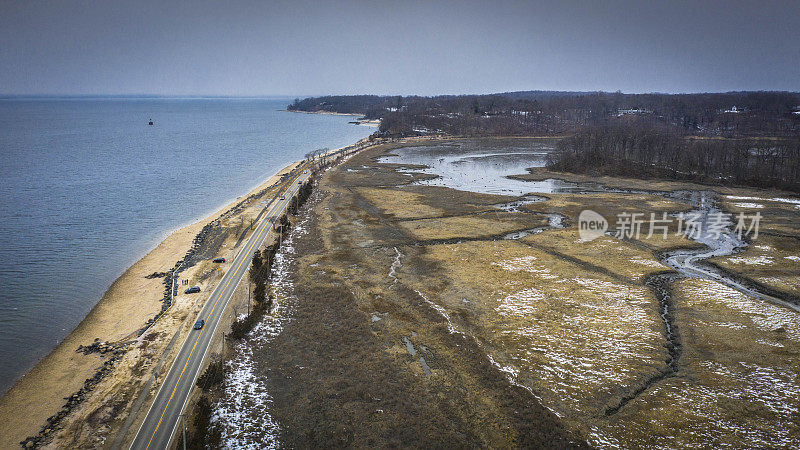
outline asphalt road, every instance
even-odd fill
[[[285,199],[281,201],[277,195],[268,206],[268,210],[246,244],[236,257],[231,265],[206,302],[196,319],[204,319],[206,323],[202,330],[191,330],[163,382],[148,413],[131,445],[130,449],[164,449],[168,447],[175,430],[179,423],[179,417],[183,410],[194,385],[203,361],[223,313],[237,286],[247,271],[254,251],[260,247],[276,220],[283,214],[292,198],[299,188],[298,181],[304,182],[310,176],[302,172],[306,166],[302,165],[295,173],[285,192]]]

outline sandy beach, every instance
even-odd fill
[[[343,113],[327,111],[309,111],[289,110],[285,111],[290,112],[304,114],[315,114],[328,115],[345,116],[349,116],[359,118],[361,118],[365,115],[354,113]],[[357,119],[351,122],[358,125],[363,126],[380,127],[380,119]]]
[[[145,384],[156,364],[168,364],[172,341],[185,331],[181,326],[206,296],[177,295],[172,306],[143,334],[137,338],[138,332],[161,311],[164,289],[164,277],[146,278],[150,274],[169,271],[190,249],[196,236],[209,223],[219,221],[219,227],[231,231],[218,248],[219,256],[227,256],[238,250],[235,244],[248,234],[246,225],[256,219],[264,204],[264,200],[279,184],[280,176],[296,166],[296,162],[284,168],[244,196],[240,197],[207,217],[173,232],[145,256],[130,267],[113,283],[86,317],[53,351],[40,361],[0,399],[0,448],[17,448],[26,437],[36,435],[43,430],[46,435],[55,432],[55,444],[67,429],[80,442],[81,422],[109,429],[120,425],[115,418],[129,415],[134,398]],[[62,410],[68,398],[80,390],[114,354],[94,352],[87,354],[75,351],[80,345],[86,346],[95,342],[129,343],[109,374],[96,383],[80,402],[65,412],[55,431],[46,428],[47,419]],[[215,267],[209,267],[208,261],[203,261],[180,273],[180,278],[209,292],[218,278]],[[107,402],[107,395],[116,396],[117,400],[105,418],[98,414]],[[101,446],[109,446],[112,442],[96,442]],[[166,360],[161,355],[166,350]]]

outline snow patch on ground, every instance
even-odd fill
[[[733,200],[747,200],[764,201],[765,199],[759,197],[743,196],[739,196],[727,195],[726,198]]]
[[[520,367],[536,367],[536,377],[545,383],[558,400],[573,410],[581,411],[594,407],[586,403],[586,392],[605,391],[636,377],[640,369],[630,362],[655,357],[660,358],[660,348],[663,338],[659,329],[659,320],[652,315],[652,299],[647,288],[591,278],[576,278],[571,282],[580,287],[575,291],[564,291],[564,296],[532,289],[524,289],[499,299],[498,314],[510,321],[501,333],[512,335],[521,345],[510,352],[510,358]]]
[[[732,203],[732,207],[733,206],[740,208],[744,208],[753,209],[763,208],[764,206],[763,204],[755,203],[743,202],[739,202],[741,203]]]
[[[537,258],[534,256],[526,256],[511,259],[499,262],[493,262],[492,265],[498,266],[506,270],[517,272],[522,271],[538,274],[542,279],[556,279],[560,277],[552,274],[549,268],[541,264],[536,264]]]
[[[762,201],[766,201],[784,203],[795,205],[800,210],[800,199],[792,198],[777,197],[773,198],[747,197],[749,196],[733,196],[729,195],[725,197],[732,200]],[[762,207],[762,205],[756,207]]]
[[[769,200],[772,201],[786,203],[797,205],[800,205],[800,199],[782,198],[773,198]]]
[[[393,285],[398,281],[396,274],[397,269],[399,269],[401,265],[401,261],[400,260],[402,255],[400,251],[395,246],[394,249],[396,256],[390,267],[390,272],[389,270],[388,276],[393,279]]]
[[[638,257],[634,257],[629,260],[634,263],[653,268],[664,268],[666,267],[659,262],[651,259],[647,259]]]
[[[539,308],[532,303],[538,304],[545,299],[545,295],[540,291],[534,288],[530,288],[508,295],[500,301],[500,305],[495,308],[500,315],[509,316],[517,316],[535,313]]]
[[[517,381],[519,370],[511,366],[501,364],[495,360],[491,353],[486,352],[482,344],[473,336],[457,330],[453,324],[451,318],[444,308],[430,300],[425,294],[418,290],[414,290],[423,300],[437,311],[448,322],[448,333],[460,335],[466,339],[470,339],[477,344],[479,348],[484,349],[486,355],[492,365],[505,374],[506,378],[512,385],[523,388],[527,391],[535,398],[547,409],[560,417],[562,416],[554,409],[543,402],[541,397],[534,392],[531,388]]]
[[[276,256],[271,283],[275,291],[278,300],[271,314],[253,328],[247,339],[236,344],[233,358],[227,362],[228,375],[224,383],[224,392],[222,398],[215,406],[212,421],[220,426],[222,433],[222,447],[229,449],[275,449],[280,447],[279,438],[281,427],[270,413],[272,398],[266,388],[266,377],[256,370],[253,351],[268,345],[281,333],[285,326],[291,320],[291,313],[295,299],[292,295],[293,287],[289,269],[295,253],[294,239],[308,232],[305,228],[306,218],[296,225]]]
[[[691,388],[686,393],[690,403],[701,403],[714,404],[726,398],[742,398],[768,409],[774,413],[776,425],[767,434],[733,422],[725,422],[723,427],[736,430],[739,435],[746,436],[750,447],[792,447],[797,443],[790,433],[791,427],[785,423],[800,412],[800,405],[797,400],[800,396],[800,380],[789,367],[766,367],[742,362],[737,366],[727,366],[711,361],[704,361],[699,364],[719,380],[718,384],[733,387],[723,391],[699,385]],[[710,417],[709,422],[714,423],[714,418]]]
[[[795,311],[747,296],[734,289],[710,280],[698,280],[699,287],[687,287],[688,296],[698,302],[716,301],[723,304],[748,316],[756,326],[765,331],[773,331],[779,328],[785,329],[786,337],[800,342],[800,315]]]
[[[464,335],[464,333],[458,332],[452,322],[451,318],[447,312],[443,307],[428,299],[421,291],[415,290],[416,293],[429,305],[433,308],[447,321],[448,327],[448,332],[452,334],[459,334]]]
[[[708,324],[711,326],[715,326],[729,328],[735,330],[745,329],[747,327],[739,323],[731,322],[713,322]]]
[[[506,270],[515,271],[532,271],[535,266],[535,262],[538,259],[534,256],[527,256],[523,257],[514,258],[504,261],[491,263]]]
[[[732,257],[727,260],[732,263],[737,264],[760,265],[769,265],[773,263],[773,258],[768,256],[753,256],[749,257]]]
[[[278,438],[280,431],[280,426],[269,413],[272,398],[266,390],[264,380],[255,373],[252,361],[252,351],[247,344],[236,345],[237,357],[228,363],[229,372],[224,385],[224,397],[216,405],[213,420],[221,425],[223,448],[273,449],[278,448]],[[258,327],[253,331],[266,336],[273,337],[280,333],[282,327],[279,320],[269,320],[270,324]]]
[[[756,280],[763,283],[776,285],[791,289],[795,289],[800,288],[800,277],[792,276],[788,276],[784,277],[757,277]]]

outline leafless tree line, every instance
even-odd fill
[[[604,126],[586,128],[559,142],[558,151],[551,155],[548,167],[552,170],[620,176],[649,177],[765,187],[774,187],[800,192],[800,138],[770,139],[699,139],[682,136],[663,128],[646,128],[635,126]]]
[[[424,97],[380,96],[334,96],[297,99],[287,109],[302,111],[324,111],[362,114],[368,119],[381,119],[380,133],[391,135],[409,135],[431,133],[443,133],[457,135],[500,135],[564,134],[588,126],[614,125],[632,122],[671,127],[681,134],[733,137],[750,136],[796,136],[800,131],[800,93],[780,92],[740,92],[697,94],[634,94],[591,92],[524,91],[498,94]]]

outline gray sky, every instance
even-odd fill
[[[597,90],[633,92],[683,92],[749,90],[800,90],[800,1],[551,1],[547,2],[497,1],[466,2],[394,0],[306,2],[300,1],[139,1],[1,0],[0,5],[0,94],[304,95],[365,93],[419,95],[498,92],[517,90]]]

